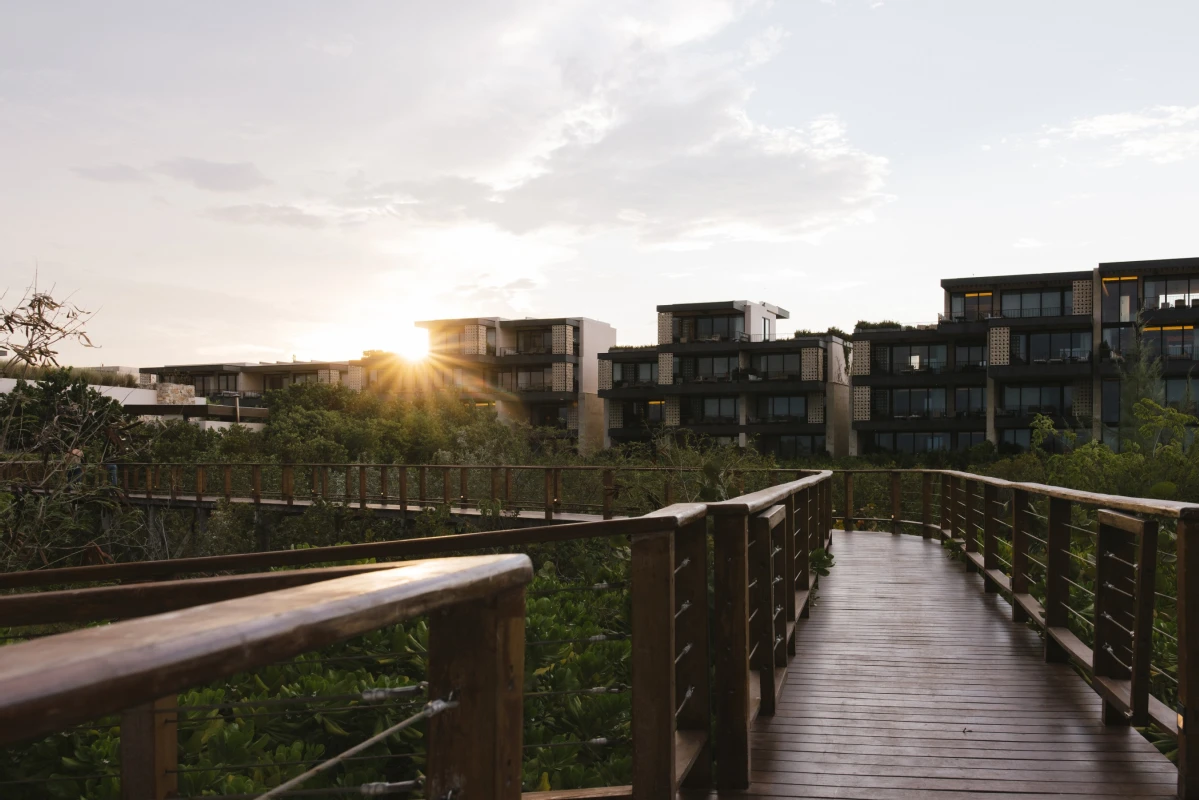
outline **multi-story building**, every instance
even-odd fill
[[[174,383],[194,386],[196,397],[239,396],[245,398],[254,397],[267,390],[284,388],[293,384],[316,383],[338,384],[345,381],[351,368],[348,361],[332,362],[324,361],[250,362],[180,365],[139,368],[140,383],[147,386],[159,383]]]
[[[603,445],[603,407],[598,395],[597,356],[615,344],[615,331],[609,324],[586,318],[528,319],[515,320],[492,317],[425,321],[416,324],[429,332],[429,358],[415,365],[386,354],[369,354],[351,363],[349,382],[351,387],[410,394],[439,390],[452,391],[479,405],[493,405],[501,419],[518,420],[540,428],[553,428],[576,440],[581,451],[597,449]]]
[[[769,304],[743,301],[658,305],[658,344],[649,346],[613,348],[599,357],[600,396],[605,400],[607,444],[649,439],[663,429],[690,430],[724,443],[746,446],[752,439],[759,448],[787,459],[815,453],[846,454],[848,446],[849,381],[846,366],[847,345],[839,337],[827,334],[802,335],[786,339],[776,336],[776,320],[789,318],[788,311]]]
[[[1199,343],[1195,333],[1199,317],[1199,258],[1099,264],[1095,270],[943,280],[944,308],[936,325],[857,327],[853,337],[853,451],[859,453],[881,450],[916,452],[970,447],[986,439],[1003,449],[1028,449],[1031,439],[1030,423],[1036,414],[1050,416],[1058,430],[1070,431],[1078,443],[1101,437],[1115,447],[1120,414],[1120,363],[1139,331],[1151,358],[1161,359],[1166,403],[1176,406],[1199,397],[1199,387],[1189,380]]]

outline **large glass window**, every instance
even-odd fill
[[[949,444],[949,434],[929,432],[909,432],[891,433],[875,433],[870,441],[870,450],[875,451],[897,452],[914,454],[919,453],[948,450]]]
[[[634,428],[646,426],[654,426],[662,424],[665,404],[663,399],[645,401],[641,400],[624,402],[622,405],[623,419],[624,428]]]
[[[1058,289],[1006,291],[1001,297],[1002,315],[1007,318],[1052,317],[1073,314],[1073,289]]]
[[[649,385],[656,385],[658,381],[658,362],[639,362],[633,363],[613,362],[613,387],[618,388],[630,386]]]
[[[684,421],[688,424],[739,423],[737,397],[694,397],[686,400],[685,407],[688,413]]]
[[[495,385],[502,389],[522,391],[550,391],[552,387],[552,368],[546,368],[521,369],[513,371],[503,371],[495,373]]]
[[[530,354],[547,354],[552,352],[552,330],[548,329],[518,330],[518,352]]]
[[[569,407],[564,405],[549,406],[545,405],[533,406],[531,413],[530,424],[536,427],[547,427],[563,429],[567,428],[567,423],[569,412]]]
[[[1181,326],[1145,327],[1142,332],[1144,344],[1147,348],[1151,358],[1159,358],[1165,360],[1179,360],[1188,361],[1193,360],[1195,352],[1195,329],[1193,325]]]
[[[1121,399],[1120,380],[1103,380],[1101,390],[1101,402],[1102,406],[1101,417],[1103,423],[1107,425],[1118,425],[1120,421]]]
[[[982,387],[958,387],[955,393],[955,415],[960,418],[965,417],[975,417],[986,418],[986,389]]]
[[[989,292],[973,292],[969,293],[951,293],[951,318],[956,321],[970,321],[984,319],[990,316],[992,312],[993,293]]]
[[[1089,361],[1091,356],[1091,332],[1014,333],[1011,337],[1011,360],[1013,364],[1081,362]]]
[[[1103,323],[1126,323],[1135,321],[1136,313],[1138,306],[1138,280],[1134,277],[1102,278],[1101,317]]]
[[[986,440],[986,434],[980,431],[978,432],[961,432],[956,435],[956,445],[958,450],[964,451],[981,444]]]
[[[1165,379],[1165,398],[1167,406],[1189,413],[1194,413],[1196,399],[1199,395],[1199,379],[1178,377]]]
[[[738,356],[718,356],[716,357],[700,357],[695,359],[695,376],[697,380],[728,380],[738,367]]]
[[[902,345],[875,348],[875,367],[880,371],[896,374],[904,374],[918,372],[938,372],[944,369],[947,363],[947,346],[943,344],[933,344],[931,345]],[[876,355],[879,350],[887,352],[885,356]]]
[[[225,392],[237,391],[237,375],[233,374],[223,374],[218,376],[218,391]]]
[[[756,413],[754,421],[760,423],[795,422],[806,422],[807,415],[806,408],[806,396],[758,396],[754,406]]]
[[[1199,277],[1145,279],[1144,284],[1144,308],[1150,310],[1184,308],[1199,308]]]
[[[872,396],[873,402],[872,415],[873,419],[919,419],[942,418],[946,416],[946,390],[942,388],[923,388],[905,389],[875,389]]]
[[[1073,386],[1070,384],[1056,385],[1008,385],[1004,387],[1002,412],[1008,416],[1028,416],[1036,414],[1057,415],[1071,415],[1073,405]]]
[[[826,454],[825,436],[821,435],[781,435],[777,436],[763,437],[759,440],[759,448],[763,453],[775,455],[779,460],[792,460],[813,455],[822,455]]]
[[[760,355],[754,356],[754,366],[761,378],[765,380],[778,379],[799,379],[801,375],[801,357],[799,353]]]
[[[700,317],[694,320],[696,339],[700,341],[724,341],[741,339],[744,332],[744,315],[724,316]]]
[[[486,349],[488,355],[496,355],[496,330],[493,328],[486,328]]]
[[[978,371],[985,370],[987,366],[987,346],[984,342],[979,344],[957,345],[955,349],[955,368],[959,371]]]
[[[1132,345],[1136,334],[1135,327],[1130,326],[1122,327],[1107,327],[1103,329],[1103,340],[1100,347],[1101,360],[1120,359],[1128,352]]]

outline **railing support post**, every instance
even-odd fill
[[[982,513],[983,529],[983,567],[984,589],[985,593],[996,593],[999,589],[999,584],[990,577],[989,571],[999,569],[997,546],[997,516],[996,512],[997,500],[997,488],[989,483],[983,483]]]
[[[519,800],[521,793],[525,617],[524,588],[508,590],[485,600],[459,604],[430,616],[428,656],[429,698],[448,699],[452,694],[459,706],[430,718],[428,730],[428,797],[444,797],[455,791],[458,796]]]
[[[932,534],[932,474],[927,472],[922,472],[921,475],[921,530],[922,538],[929,539]]]
[[[708,583],[708,548],[707,521],[705,517],[684,526],[675,533],[675,558],[680,564],[685,560],[687,565],[680,568],[675,578],[676,605],[681,605],[677,597],[691,601],[691,606],[679,615],[675,624],[675,641],[692,645],[692,650],[676,668],[676,727],[681,732],[694,731],[706,740],[687,776],[683,779],[682,787],[705,791],[712,786],[712,751],[710,738],[712,708],[710,666]],[[687,699],[689,689],[692,695]]]
[[[1027,595],[1029,591],[1028,571],[1029,567],[1028,550],[1029,512],[1028,514],[1029,498],[1027,490],[1015,489],[1012,498],[1012,569],[1011,584],[1013,597],[1012,608],[1012,618],[1014,623],[1025,623],[1030,619],[1026,610],[1016,599],[1016,595]]]
[[[1071,501],[1050,497],[1047,533],[1045,623],[1047,628],[1068,626],[1067,604],[1069,595],[1068,583],[1070,536],[1068,525],[1071,513]],[[1046,662],[1068,662],[1068,653],[1046,630],[1044,658]]]
[[[853,496],[854,490],[854,476],[852,472],[845,472],[845,511],[844,524],[846,533],[854,531],[854,500]]]
[[[633,771],[632,780],[634,800],[653,800],[674,795],[676,785],[675,764],[676,698],[675,659],[680,651],[675,634],[674,614],[675,592],[674,570],[675,566],[673,534],[669,529],[632,536],[631,573],[632,690],[635,700],[632,709]],[[688,652],[682,659],[692,658],[695,654]]]
[[[161,800],[174,796],[177,790],[178,745],[177,740],[177,696],[171,696],[133,707],[122,712],[120,719],[120,786],[122,800]]]
[[[722,790],[748,789],[750,768],[749,715],[749,657],[748,516],[746,512],[721,513],[715,517],[714,538],[714,583],[716,623],[713,627],[713,648],[715,664],[715,687],[714,697],[716,708],[715,746],[717,766],[717,787]]]
[[[962,497],[963,507],[962,519],[963,523],[964,553],[975,553],[978,549],[978,544],[974,532],[974,515],[975,497],[969,481],[961,480],[959,484],[959,493]],[[977,568],[974,562],[966,557],[965,564],[966,573],[976,572]]]
[[[895,470],[890,473],[890,494],[891,516],[891,530],[892,534],[899,534],[901,530],[900,522],[902,509],[901,502],[901,474]]]
[[[613,518],[613,504],[615,492],[615,474],[613,469],[605,469],[602,476],[603,482],[603,496],[602,501],[603,515],[603,519],[608,520]]]
[[[1177,531],[1177,560],[1176,569],[1177,591],[1178,677],[1179,730],[1177,763],[1178,767],[1178,797],[1182,800],[1199,800],[1199,702],[1199,518],[1184,517],[1179,520]],[[1192,743],[1189,738],[1190,729],[1197,729],[1197,741]],[[1197,710],[1196,717],[1191,717],[1189,711],[1192,704]],[[1194,694],[1196,702],[1190,703]]]
[[[952,537],[952,479],[949,475],[941,474],[940,523],[941,532],[940,537],[942,541]]]

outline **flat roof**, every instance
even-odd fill
[[[1191,257],[1189,258],[1180,258],[1099,263],[1099,269],[1100,273],[1110,273],[1124,271],[1141,271],[1164,270],[1172,271],[1183,270],[1199,270],[1199,257]]]
[[[763,302],[738,300],[736,301],[723,301],[659,305],[655,308],[659,312],[679,312],[738,311],[743,313],[748,305],[757,305],[774,314],[780,319],[789,319],[790,315],[788,311],[778,306]]]
[[[952,278],[942,279],[941,284],[942,288],[948,289],[981,286],[993,286],[1060,282],[1089,279],[1093,276],[1090,270],[1043,273],[1032,273],[992,276],[985,276],[962,278]]]
[[[156,367],[140,367],[138,372],[148,374],[170,372],[174,371],[185,372],[260,372],[341,367],[348,369],[349,361],[330,362],[326,361],[287,361],[285,362],[243,362],[208,364],[168,365]]]
[[[493,327],[497,325],[503,318],[497,317],[491,317],[487,318],[476,318],[442,319],[417,321],[413,324],[417,327],[426,329],[455,326],[476,325],[481,325]]]

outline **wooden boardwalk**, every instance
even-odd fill
[[[899,799],[976,797],[980,794],[996,798],[1071,796],[1175,797],[1177,772],[1174,766],[1132,728],[1105,727],[1100,720],[1100,699],[1068,665],[1043,663],[1041,640],[1032,629],[1012,622],[1009,605],[996,595],[982,595],[982,580],[948,557],[937,542],[910,536],[835,532],[832,544],[837,563],[830,577],[821,580],[817,609],[797,627],[797,648],[775,717],[759,717],[753,727],[752,796]]]

